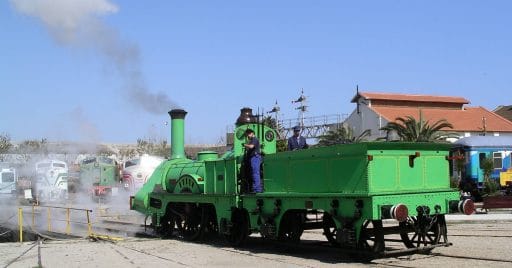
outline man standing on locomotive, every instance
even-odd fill
[[[250,162],[252,179],[252,191],[256,193],[261,193],[262,191],[260,173],[261,158],[260,149],[260,143],[253,130],[248,128],[245,132],[246,137],[248,138],[248,142],[244,144],[246,151],[246,157],[248,157]]]
[[[299,126],[295,126],[293,129],[294,134],[288,140],[288,150],[291,151],[295,150],[306,149],[308,148],[308,143],[307,145],[306,140],[304,137],[300,135],[301,128]]]

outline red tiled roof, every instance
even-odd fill
[[[482,118],[485,117],[486,125],[486,130],[492,132],[512,132],[512,123],[504,118],[482,107],[466,107],[462,110],[454,109],[428,108],[423,108],[421,109],[423,120],[432,123],[442,119],[445,119],[455,127],[451,131],[483,131],[483,122]],[[419,108],[411,107],[379,107],[373,106],[368,108],[370,108],[390,122],[394,121],[398,117],[412,116],[419,121]]]
[[[352,103],[356,102],[359,96],[363,97],[370,100],[384,100],[399,101],[422,102],[452,103],[463,104],[467,104],[470,102],[466,99],[461,97],[443,96],[422,95],[410,94],[379,93],[364,92],[360,92],[355,95],[351,101]]]

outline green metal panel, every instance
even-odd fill
[[[371,191],[377,192],[380,191],[384,191],[386,192],[395,190],[396,185],[399,183],[398,170],[399,166],[397,157],[386,156],[378,157],[374,156],[374,158],[368,171],[368,184],[370,185]],[[387,172],[383,172],[384,169]]]
[[[217,194],[225,194],[226,192],[226,187],[225,178],[226,178],[224,161],[215,161],[215,176],[214,178],[215,182],[215,186],[214,193]]]
[[[449,189],[448,170],[448,162],[445,158],[448,154],[447,147],[434,144],[386,143],[362,143],[358,144],[341,145],[317,148],[295,152],[287,152],[265,156],[264,168],[265,192],[280,192],[341,193],[352,195],[362,195],[379,194],[383,192],[394,193],[423,191],[427,187],[434,189]],[[412,166],[409,159],[414,156]],[[369,155],[374,158],[369,161]]]
[[[215,172],[215,167],[216,161],[206,161],[205,164],[205,194],[213,194],[215,191],[215,179],[216,181]]]
[[[250,124],[245,124],[238,127],[234,130],[234,155],[239,156],[243,155],[245,151],[243,144],[247,143],[247,140],[244,134],[247,129],[251,129],[255,132],[255,136],[259,139],[261,148],[261,152],[265,155],[272,154],[276,153],[276,133],[273,129],[266,126],[262,124],[256,124],[252,123]]]
[[[424,191],[424,189],[439,190],[445,190],[449,189],[449,177],[448,162],[446,158],[448,151],[432,150],[426,150],[424,147],[423,150],[369,150],[367,154],[372,156],[373,160],[369,162],[368,173],[369,192],[372,193],[395,192],[395,193]],[[417,152],[419,156],[414,158],[411,163],[410,158],[416,154]]]
[[[225,173],[226,175],[224,180],[226,185],[226,194],[234,194],[236,193],[237,185],[237,164],[235,159],[231,159],[229,160],[225,160]]]

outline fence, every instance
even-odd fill
[[[47,206],[40,206],[34,205],[30,207],[18,207],[19,242],[23,242],[23,229],[25,224],[24,219],[24,215],[29,214],[31,219],[30,228],[31,226],[32,231],[41,230],[41,226],[35,226],[40,225],[45,221],[46,230],[49,232],[54,232],[54,226],[60,224],[54,224],[57,222],[61,222],[65,223],[65,228],[63,232],[67,235],[70,235],[72,226],[86,226],[87,236],[92,236],[92,225],[91,216],[92,210],[88,209],[73,208],[69,207]],[[72,212],[78,212],[83,216],[80,218],[72,220]],[[44,212],[46,215],[46,220],[42,216]]]

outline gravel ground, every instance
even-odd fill
[[[104,241],[92,242],[84,239],[46,242],[40,247],[43,267],[180,267],[218,267],[233,266],[256,267],[327,267],[331,266],[364,267],[370,266],[377,267],[481,267],[485,266],[496,267],[512,267],[512,257],[509,251],[512,234],[512,220],[497,220],[491,216],[490,220],[482,221],[448,222],[449,238],[454,245],[450,247],[437,248],[429,255],[414,255],[395,258],[380,259],[367,263],[354,262],[333,248],[327,248],[320,230],[304,232],[302,243],[298,245],[285,245],[263,240],[256,236],[251,237],[244,248],[234,249],[215,239],[207,244],[191,243],[174,240],[131,238],[115,243]],[[0,243],[0,266],[3,267],[34,245],[32,242],[21,243]],[[12,263],[9,267],[37,267],[37,245]]]

